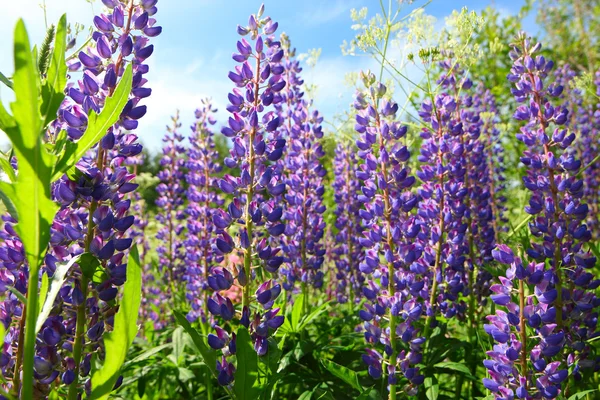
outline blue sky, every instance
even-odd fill
[[[162,35],[154,39],[155,51],[150,60],[149,87],[153,87],[153,95],[147,101],[148,113],[143,119],[137,132],[145,146],[154,151],[159,150],[165,125],[176,109],[180,109],[184,131],[192,123],[194,110],[202,98],[210,96],[219,108],[219,120],[225,120],[227,95],[232,86],[226,75],[235,64],[231,57],[238,39],[236,24],[246,24],[249,14],[257,11],[261,1],[242,0],[159,0],[156,18],[163,29]],[[347,72],[373,67],[373,63],[365,58],[342,56],[340,44],[355,37],[351,28],[350,9],[368,6],[371,16],[379,10],[379,0],[266,0],[264,13],[279,22],[279,31],[288,33],[294,46],[301,53],[313,48],[322,48],[321,58],[313,70],[305,69],[305,81],[319,85],[315,103],[327,119],[346,109],[352,98],[352,90],[342,85]],[[0,41],[0,71],[10,75],[12,71],[12,31],[17,18],[24,18],[33,41],[39,43],[44,36],[44,14],[40,5],[43,0],[19,0],[3,4],[0,16],[0,37],[9,39]],[[100,1],[90,3],[85,0],[46,0],[48,22],[56,21],[62,13],[67,12],[69,21],[90,25],[94,14],[100,11],[102,5]],[[427,13],[441,20],[455,9],[465,6],[477,12],[489,5],[491,1],[464,0],[460,1],[434,0],[426,8]],[[522,4],[521,0],[493,1],[502,13],[515,13]],[[5,103],[13,99],[5,87],[0,89],[0,97]],[[535,33],[536,27],[532,16],[526,22],[525,27]],[[6,139],[1,138],[0,145],[6,144]]]

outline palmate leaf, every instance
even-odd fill
[[[106,399],[113,388],[119,376],[120,370],[125,360],[129,349],[138,331],[137,320],[141,302],[141,290],[142,286],[141,271],[137,246],[132,246],[129,256],[126,273],[127,279],[124,285],[123,298],[114,319],[114,330],[104,335],[105,354],[106,355],[103,366],[92,374],[92,392],[87,399]]]
[[[67,142],[65,150],[55,167],[52,176],[53,180],[60,178],[63,174],[73,170],[75,165],[86,153],[91,148],[107,133],[108,129],[116,123],[120,115],[128,100],[132,85],[132,67],[129,63],[123,75],[112,96],[107,98],[103,109],[100,114],[96,114],[93,110],[90,113],[86,130],[81,138],[76,142]]]

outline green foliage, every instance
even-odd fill
[[[56,269],[54,272],[49,292],[43,290],[44,284],[40,292],[40,296],[43,306],[37,318],[35,329],[35,333],[37,334],[50,314],[57,296],[65,281],[67,273],[73,265],[80,260],[80,256],[76,256],[65,263],[56,262]],[[47,282],[48,278],[46,274],[43,275]]]
[[[131,91],[132,81],[132,65],[128,64],[122,77],[113,94],[106,99],[105,105],[100,114],[96,114],[92,109],[88,118],[88,123],[85,131],[82,137],[76,142],[66,141],[66,137],[62,143],[57,143],[55,150],[59,151],[61,156],[53,171],[53,180],[57,179],[65,173],[71,175],[75,173],[75,163],[105,135],[109,128],[115,124],[127,102]]]
[[[33,380],[33,365],[35,333],[38,305],[38,273],[49,243],[50,233],[50,225],[58,207],[51,199],[50,189],[52,168],[55,159],[44,149],[43,142],[45,123],[52,108],[41,108],[48,100],[48,94],[41,91],[42,82],[34,60],[27,32],[23,21],[19,20],[15,28],[14,41],[14,63],[13,88],[16,99],[11,105],[12,117],[6,110],[0,101],[0,129],[6,133],[10,140],[19,165],[19,172],[14,181],[8,182],[0,182],[0,189],[7,208],[14,213],[18,221],[15,229],[23,244],[29,267],[29,282],[36,282],[29,285],[26,309],[35,311],[27,313],[25,329],[25,337],[23,363],[23,380],[22,397],[32,398]],[[64,28],[67,19],[63,16],[58,24]],[[64,63],[64,53],[61,62]]]
[[[235,378],[233,390],[237,400],[252,400],[258,398],[259,389],[258,388],[258,357],[256,352],[253,347],[253,342],[247,330],[244,326],[240,326],[237,331],[236,342],[236,353],[237,365],[235,374]]]
[[[123,297],[119,305],[119,309],[114,318],[114,327],[112,331],[104,335],[105,357],[102,367],[92,373],[92,392],[88,399],[106,399],[112,390],[118,378],[121,367],[125,361],[128,350],[138,332],[137,320],[141,302],[142,277],[137,246],[133,246],[130,251],[126,270],[127,279],[124,285]]]
[[[209,369],[215,378],[217,377],[216,366],[217,358],[216,353],[213,349],[209,348],[204,338],[200,334],[197,330],[192,327],[186,318],[182,313],[178,311],[174,311],[174,315],[176,320],[192,338],[194,344],[201,355],[203,360],[205,364]]]

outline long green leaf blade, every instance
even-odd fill
[[[33,398],[33,365],[35,342],[35,323],[37,318],[38,300],[38,273],[50,239],[50,226],[58,207],[51,199],[50,186],[53,161],[43,146],[43,121],[40,111],[40,79],[31,49],[27,32],[23,20],[18,20],[14,36],[14,54],[15,70],[13,78],[13,87],[16,99],[11,105],[15,126],[5,131],[12,143],[19,167],[16,183],[0,182],[0,189],[15,206],[18,219],[15,229],[22,242],[30,269],[26,308],[29,312],[26,319],[23,364],[23,382],[21,394],[22,398]]]
[[[88,399],[106,399],[112,390],[119,376],[120,369],[126,358],[128,350],[138,332],[137,320],[141,302],[141,290],[142,286],[141,269],[137,247],[133,245],[129,256],[126,273],[127,279],[124,285],[124,295],[114,319],[114,327],[113,331],[105,335],[104,340],[106,358],[102,367],[92,374],[92,392]]]
[[[58,263],[51,282],[49,291],[41,311],[37,319],[35,332],[38,333],[49,315],[54,305],[55,300],[66,279],[66,275],[70,268],[79,260],[80,256],[79,255],[74,257],[66,263]],[[43,299],[43,296],[39,296]]]
[[[356,372],[332,361],[324,359],[326,360],[322,360],[323,364],[329,372],[349,385],[353,388],[361,392],[364,391],[358,380]]]
[[[237,400],[252,400],[257,399],[259,390],[257,386],[258,372],[258,356],[253,347],[252,340],[248,331],[243,325],[238,328],[236,339],[236,348],[237,368],[235,373],[234,392]]]
[[[0,74],[0,82],[1,82],[11,89],[13,89],[13,84],[1,71]]]
[[[197,330],[192,327],[189,322],[183,314],[177,311],[174,311],[174,316],[177,321],[191,337],[193,342],[196,346],[200,352],[204,362],[207,366],[215,378],[218,376],[216,370],[216,352],[208,347],[203,337],[199,334]]]
[[[53,180],[57,179],[66,172],[73,169],[75,165],[86,153],[93,146],[105,135],[109,128],[116,123],[120,115],[128,100],[132,85],[132,67],[130,63],[126,69],[112,96],[107,98],[103,109],[101,113],[97,114],[93,111],[90,112],[87,128],[82,137],[75,143],[67,147],[66,151],[61,157],[54,169]]]

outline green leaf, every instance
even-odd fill
[[[1,186],[0,189],[0,199],[6,208],[10,216],[17,221],[18,221],[18,217],[16,208],[12,200],[3,192]]]
[[[101,266],[100,262],[97,257],[90,253],[82,253],[79,259],[79,265],[82,272],[84,276],[90,280],[92,280],[97,269]]]
[[[329,306],[330,302],[328,301],[316,308],[307,316],[303,319],[299,327],[298,328],[299,331],[301,331],[321,314],[326,311],[327,307]]]
[[[54,305],[55,300],[66,279],[67,273],[73,265],[79,261],[80,256],[74,256],[72,259],[65,263],[56,263],[56,268],[50,286],[50,290],[41,310],[37,318],[35,330],[36,335],[40,330],[50,313]],[[41,301],[44,301],[44,297],[40,296]],[[44,275],[47,280],[47,276],[45,273]]]
[[[15,171],[10,163],[8,159],[5,158],[0,156],[0,167],[6,174],[8,178],[11,183],[16,182],[17,178]]]
[[[146,360],[150,358],[165,349],[170,348],[174,345],[171,343],[167,343],[154,347],[140,354],[139,355],[123,364],[123,369],[127,368],[132,365]]]
[[[6,132],[7,130],[16,128],[16,122],[12,116],[8,113],[1,100],[0,103],[0,130]]]
[[[299,325],[299,323],[301,319],[303,311],[303,308],[304,296],[300,296],[295,299],[292,309],[291,322],[291,326],[293,331],[298,331]]]
[[[246,327],[240,326],[238,329],[236,339],[236,351],[237,365],[235,375],[234,387],[233,390],[238,400],[256,400],[259,396],[259,391],[257,386],[258,382],[258,356],[253,347],[252,339]]]
[[[1,71],[0,74],[0,82],[1,82],[11,89],[13,89],[13,84]]]
[[[448,369],[460,372],[466,374],[470,375],[471,374],[469,368],[465,365],[460,363],[454,362],[441,362],[436,364],[435,363],[434,367],[440,369]]]
[[[18,300],[25,304],[27,303],[27,300],[25,296],[21,293],[13,286],[8,286],[5,288],[18,298]]]
[[[83,135],[77,142],[68,144],[64,153],[60,158],[54,169],[53,175],[53,180],[57,179],[65,173],[69,174],[74,172],[74,166],[88,150],[96,144],[117,121],[128,100],[132,85],[132,67],[129,63],[123,75],[112,96],[107,98],[103,109],[101,113],[97,114],[93,111],[90,112],[87,128]]]
[[[185,330],[191,337],[193,342],[196,346],[202,357],[205,363],[210,370],[214,377],[217,378],[218,375],[216,371],[216,352],[207,346],[204,338],[199,334],[197,330],[192,327],[186,317],[182,313],[178,311],[174,311],[174,316],[177,321]]]
[[[348,368],[329,360],[321,360],[326,369],[330,372],[335,376],[343,381],[355,389],[362,392],[363,389],[358,380],[356,372]]]
[[[129,349],[138,331],[138,315],[141,303],[141,290],[142,286],[141,271],[137,246],[132,246],[129,256],[126,273],[127,279],[124,285],[123,298],[114,319],[114,330],[104,335],[105,354],[107,355],[101,368],[92,374],[92,392],[88,399],[106,399],[113,388]]]
[[[18,223],[15,228],[23,244],[32,272],[37,272],[47,248],[50,235],[50,226],[58,207],[51,199],[50,182],[52,159],[45,151],[42,142],[44,133],[41,116],[39,110],[39,76],[31,55],[29,40],[22,19],[15,28],[15,71],[13,80],[16,99],[11,106],[16,125],[5,130],[12,143],[19,165],[19,171],[15,183],[0,182],[0,189],[14,204],[18,218]]]
[[[424,381],[424,385],[426,392],[426,396],[428,400],[437,400],[439,395],[439,386],[436,376],[431,376],[433,377],[426,377]]]
[[[39,306],[45,302],[48,291],[49,281],[47,273],[44,272],[42,275],[42,279],[40,287],[39,297],[40,301],[38,304],[38,311],[37,309],[38,317],[41,312],[41,310]],[[38,331],[36,328],[36,335]]]
[[[60,19],[56,28],[56,32],[51,61],[47,73],[46,78],[42,86],[42,99],[41,114],[44,119],[44,127],[57,118],[57,112],[65,96],[64,92],[67,80],[67,66],[65,61],[67,26],[66,14],[63,14]]]
[[[584,399],[587,395],[588,394],[597,391],[597,389],[589,389],[591,390],[587,390],[580,392],[574,394],[569,397],[568,400],[580,400]]]
[[[299,396],[298,400],[310,400],[314,391],[312,390],[308,390],[304,392]]]
[[[195,374],[189,369],[181,367],[179,367],[178,370],[178,379],[182,381],[183,382],[185,382],[191,379],[195,378]]]
[[[369,388],[371,389],[367,389],[363,392],[360,395],[356,400],[381,400],[381,396],[379,392],[375,389],[373,388]]]
[[[185,346],[184,337],[184,331],[183,327],[179,326],[173,331],[172,340],[173,354],[175,361],[175,365],[179,365],[180,358],[182,357]]]

